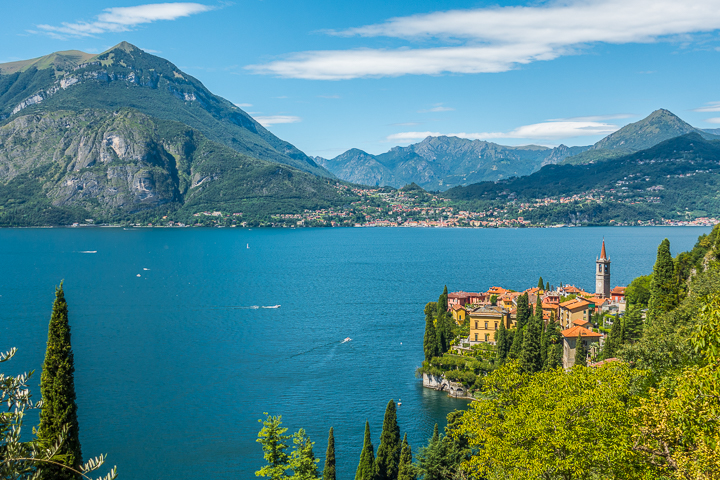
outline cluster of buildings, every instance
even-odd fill
[[[603,239],[600,256],[596,260],[595,278],[596,282],[595,294],[574,286],[561,286],[546,290],[537,287],[518,292],[495,286],[490,288],[487,292],[475,293],[461,291],[448,293],[448,308],[456,322],[460,324],[469,321],[470,332],[468,338],[462,342],[467,344],[495,343],[495,335],[501,323],[507,328],[515,328],[517,321],[517,301],[520,296],[527,293],[530,308],[535,310],[538,297],[540,298],[543,318],[546,324],[552,320],[560,324],[563,341],[563,364],[566,369],[575,364],[575,355],[578,342],[583,341],[586,353],[598,349],[604,341],[604,335],[592,323],[592,315],[597,312],[621,313],[625,311],[625,287],[617,286],[611,289],[610,285],[610,259],[606,253],[605,243]]]

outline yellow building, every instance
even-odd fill
[[[591,303],[580,297],[559,304],[559,316],[558,321],[563,329],[568,329],[572,327],[575,320],[583,320],[589,322],[590,318]]]
[[[463,324],[465,322],[467,311],[464,306],[459,305],[455,304],[451,306],[452,316],[456,323],[459,325]]]
[[[505,327],[509,329],[510,316],[509,311],[501,306],[482,305],[467,312],[470,323],[470,334],[468,338],[469,343],[483,342],[495,344],[495,333],[498,329],[501,322],[504,322]]]

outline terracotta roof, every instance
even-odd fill
[[[603,239],[601,251],[600,259],[607,259],[607,258],[604,239]]]
[[[627,287],[616,286],[611,290],[611,294],[623,294],[624,296]]]
[[[571,328],[563,331],[562,330],[562,335],[566,338],[577,338],[581,336],[584,337],[597,338],[602,337],[602,334],[595,332],[593,332],[581,326],[575,326]]]
[[[575,325],[584,326],[590,323],[590,322],[587,321],[582,319],[577,319],[573,321],[574,326]]]
[[[584,291],[574,286],[567,286],[563,288],[565,289],[564,290],[569,293],[581,293]]]
[[[487,293],[490,294],[503,294],[508,292],[510,290],[505,289],[501,287],[494,286],[490,288]]]
[[[457,304],[453,304],[451,308],[454,310],[464,310],[464,307],[461,305]]]
[[[560,304],[560,307],[567,308],[571,308],[584,307],[589,306],[589,302],[582,298],[577,298],[564,302]]]

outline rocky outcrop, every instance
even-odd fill
[[[437,376],[423,372],[423,387],[441,391],[447,391],[449,396],[460,398],[472,398],[467,387],[460,383],[447,380],[444,376]]]

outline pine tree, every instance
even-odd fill
[[[539,295],[538,300],[535,310],[537,310],[530,320],[523,335],[523,341],[520,356],[520,364],[522,369],[527,372],[532,373],[540,371],[543,367],[541,349],[541,339],[543,322],[542,321],[542,310]]]
[[[537,287],[539,288],[537,289],[543,290],[545,285],[543,280],[542,276],[540,276]]]
[[[62,463],[80,471],[82,459],[74,382],[74,357],[71,345],[71,335],[68,317],[68,308],[64,297],[63,282],[56,289],[52,315],[50,320],[46,353],[41,376],[41,391],[43,403],[40,413],[40,422],[38,430],[38,440],[45,446],[53,446],[60,437],[64,427],[69,428],[57,454],[64,456]],[[76,479],[80,477],[70,470],[61,466],[49,464],[42,469],[40,478],[57,480]]]
[[[587,356],[587,351],[585,347],[584,343],[582,339],[582,335],[580,335],[576,341],[576,345],[575,360],[574,365],[578,365],[587,366],[586,358]]]
[[[290,467],[288,463],[290,456],[284,451],[288,448],[287,441],[292,437],[285,434],[287,428],[281,426],[281,416],[271,416],[266,413],[267,417],[266,420],[260,420],[263,426],[258,435],[257,442],[262,444],[263,454],[267,464],[259,470],[255,472],[256,476],[268,477],[272,480],[279,480],[287,477],[286,472]]]
[[[304,429],[301,429],[293,435],[294,448],[290,458],[289,466],[293,471],[292,479],[296,480],[317,480],[318,476],[317,467],[318,460],[314,457],[313,447],[314,443],[308,437]]]
[[[358,467],[356,471],[355,480],[375,480],[375,472],[374,449],[372,444],[369,426],[369,422],[366,421],[366,423],[363,446]]]
[[[678,286],[675,280],[674,271],[674,262],[670,250],[670,243],[668,239],[664,239],[658,247],[656,262],[653,269],[647,315],[649,323],[672,309],[677,305],[677,300]]]
[[[398,480],[416,480],[415,471],[412,461],[412,453],[411,448],[407,440],[407,434],[405,434],[403,439],[398,470]]]
[[[324,466],[322,480],[336,480],[336,466],[335,451],[334,432],[332,426],[329,431],[328,442],[326,453]]]
[[[396,407],[392,398],[387,405],[379,444],[375,461],[377,480],[397,480],[401,446],[400,430],[397,421],[397,416]]]
[[[643,324],[641,311],[638,307],[632,306],[626,311],[622,335],[624,342],[635,342],[641,338],[643,330]]]
[[[508,342],[507,329],[505,328],[504,321],[501,321],[498,329],[495,335],[496,343],[496,351],[497,359],[499,364],[503,364],[507,358],[509,347]]]
[[[435,304],[431,302],[425,306],[426,322],[424,340],[423,344],[424,348],[425,360],[428,361],[435,357],[439,356],[438,343],[434,322],[433,315],[435,312]]]
[[[437,422],[434,426],[433,435],[431,439],[430,443],[437,443],[440,439],[439,434],[439,430]]]

